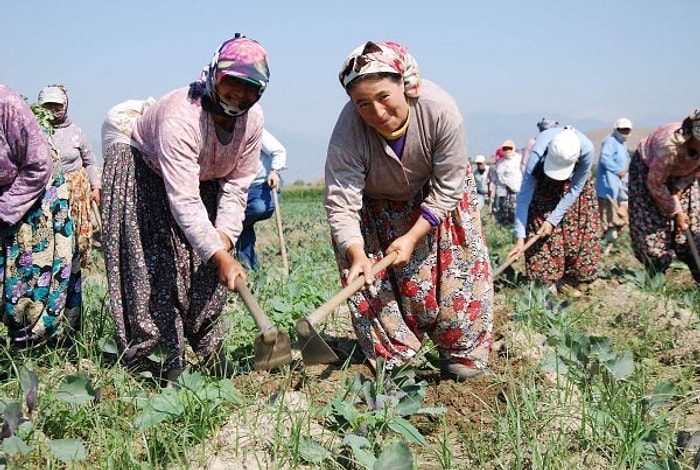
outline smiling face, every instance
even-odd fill
[[[379,132],[385,134],[389,134],[401,128],[408,116],[409,106],[402,84],[390,78],[384,78],[377,80],[362,80],[350,88],[348,93],[352,102],[365,123]]]
[[[232,108],[239,109],[247,109],[253,106],[258,100],[260,96],[260,87],[250,82],[235,77],[230,75],[226,75],[220,79],[216,86],[216,91],[219,97],[224,103]]]

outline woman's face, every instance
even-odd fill
[[[389,78],[384,78],[380,80],[363,80],[355,85],[351,90],[349,95],[358,112],[367,125],[375,129],[381,133],[388,134],[400,129],[407,119],[409,106],[404,93],[403,85]]]
[[[230,106],[237,108],[247,109],[253,106],[259,98],[259,87],[251,83],[226,74],[216,85],[216,92],[223,101]]]
[[[66,116],[67,106],[62,103],[57,103],[49,102],[42,105],[45,109],[51,112],[52,116],[51,122],[59,122],[63,120]]]

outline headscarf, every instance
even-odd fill
[[[421,78],[418,66],[415,60],[404,46],[392,41],[368,41],[351,52],[344,62],[338,78],[345,89],[357,77],[370,73],[387,72],[401,75],[403,82],[405,95],[412,98],[418,97]]]
[[[688,117],[690,119],[692,127],[691,128],[691,134],[695,139],[700,140],[700,108],[696,108]]]
[[[195,82],[191,88],[191,93],[195,97],[202,95],[204,108],[213,113],[235,117],[245,114],[257,101],[243,105],[233,106],[223,101],[216,91],[216,84],[224,77],[228,75],[250,82],[258,87],[258,101],[269,83],[269,70],[266,50],[258,42],[236,33],[235,37],[224,42],[216,51],[210,63],[203,71],[199,82]]]
[[[56,128],[67,127],[70,123],[67,112],[68,106],[68,99],[66,87],[64,85],[57,84],[43,87],[38,96],[38,104],[42,106],[47,103],[57,103],[63,105],[62,109],[51,112],[52,116],[50,120],[51,125]]]
[[[556,127],[560,124],[555,120],[543,118],[537,123],[537,127],[540,132],[555,127]]]

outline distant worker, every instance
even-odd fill
[[[630,158],[626,142],[633,127],[632,122],[626,118],[620,118],[615,122],[613,132],[602,140],[601,145],[595,184],[599,207],[601,230],[606,241],[611,244],[618,238],[619,232],[627,223],[625,209],[626,204],[621,204],[626,198],[622,180],[626,177]]]
[[[87,267],[90,257],[90,251],[92,244],[93,224],[91,206],[91,201],[95,201],[99,205],[100,201],[101,181],[101,168],[87,136],[81,128],[69,119],[68,114],[69,103],[66,88],[62,85],[50,85],[41,90],[38,97],[38,103],[53,114],[50,120],[53,129],[52,140],[57,150],[67,178],[70,191],[70,204],[75,226],[74,231],[77,240],[80,257],[81,267]]]
[[[475,168],[473,171],[477,192],[477,196],[480,212],[484,207],[484,206],[489,204],[489,167],[485,162],[485,155],[477,155],[474,159]]]
[[[517,212],[514,228],[516,243],[508,257],[516,256],[522,253],[526,235],[538,234],[541,238],[525,252],[526,273],[529,280],[549,285],[552,291],[557,291],[565,287],[576,296],[582,295],[576,287],[594,280],[597,276],[597,265],[600,254],[600,245],[598,241],[598,208],[593,185],[590,179],[594,147],[590,140],[582,133],[572,128],[555,127],[544,131],[538,135],[525,171],[522,187],[517,202]]]
[[[501,145],[502,155],[494,164],[492,192],[491,196],[494,206],[494,214],[497,222],[502,225],[511,225],[514,219],[517,195],[520,191],[522,180],[522,175],[520,168],[521,154],[515,150],[515,143],[511,140],[507,140]]]
[[[252,270],[258,270],[258,258],[255,250],[256,238],[254,223],[270,218],[273,214],[275,209],[272,191],[280,192],[281,181],[280,172],[286,168],[286,149],[269,131],[263,129],[262,146],[258,171],[248,191],[247,203],[242,231],[235,246],[237,258],[242,264]]]
[[[36,347],[49,343],[60,344],[79,328],[81,311],[80,265],[73,232],[73,222],[69,209],[69,189],[60,162],[30,108],[21,96],[6,86],[0,84],[0,196],[0,310],[2,321],[7,329],[7,344],[10,352]]]
[[[631,160],[629,175],[629,217],[632,246],[635,256],[652,274],[665,272],[675,256],[688,265],[695,281],[700,283],[700,270],[693,258],[687,235],[688,228],[696,245],[700,244],[700,188],[696,176],[700,169],[700,107],[681,122],[668,123],[659,127],[641,141]]]

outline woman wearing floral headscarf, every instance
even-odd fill
[[[79,325],[81,310],[80,269],[73,231],[74,226],[69,207],[69,188],[57,154],[51,147],[31,110],[22,97],[6,86],[0,85],[0,293],[0,314],[7,329],[10,349],[17,350],[40,346],[50,342],[62,343]]]
[[[345,59],[339,78],[350,99],[341,112],[329,143],[325,173],[326,185],[325,204],[341,279],[346,284],[363,273],[369,288],[353,295],[348,302],[358,340],[367,359],[385,358],[389,367],[409,362],[416,354],[427,334],[439,349],[443,377],[463,380],[480,375],[485,371],[491,343],[492,317],[492,281],[487,250],[481,226],[475,184],[468,162],[463,119],[454,100],[433,82],[421,79],[416,63],[403,46],[393,42],[367,42],[356,49]],[[399,252],[391,267],[375,276],[371,272],[372,262],[393,251]]]
[[[266,51],[255,41],[238,35],[222,44],[200,79],[188,87],[176,89],[146,107],[131,130],[131,146],[118,139],[106,147],[103,191],[104,249],[111,305],[124,362],[128,365],[141,361],[159,344],[168,354],[164,364],[167,380],[175,380],[185,365],[185,341],[211,365],[215,374],[229,376],[233,370],[221,349],[222,333],[219,318],[229,289],[233,290],[236,276],[245,276],[243,267],[229,254],[241,231],[246,204],[247,189],[256,174],[263,130],[263,112],[257,103],[268,83],[269,74]]]
[[[97,158],[86,135],[80,127],[68,118],[68,97],[64,85],[50,85],[42,89],[38,97],[38,103],[52,113],[50,123],[53,129],[52,140],[59,154],[69,184],[71,197],[70,201],[71,211],[75,224],[75,230],[82,267],[86,267],[89,261],[93,229],[91,215],[91,201],[100,202],[101,175],[101,169],[97,163]]]
[[[696,173],[700,171],[700,107],[681,122],[673,122],[662,125],[641,141],[630,163],[629,176],[629,208],[630,232],[634,254],[651,273],[665,272],[675,255],[688,265],[696,282],[700,282],[700,269],[695,262],[686,236],[688,228],[693,235],[696,245],[700,245],[700,190]]]

